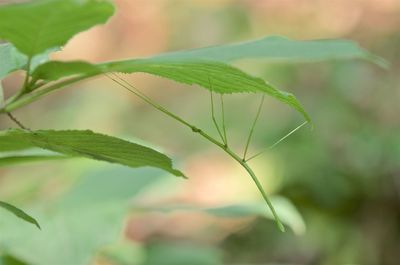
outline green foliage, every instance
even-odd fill
[[[159,168],[167,171],[177,176],[185,176],[180,171],[173,169],[171,159],[164,155],[152,149],[133,143],[113,137],[87,131],[79,131],[75,130],[65,131],[26,131],[17,129],[0,132],[0,151],[14,151],[27,149],[37,147],[56,152],[69,156],[79,156],[112,163],[116,163],[131,167],[138,167],[149,166]]]
[[[37,265],[47,264],[68,265],[89,265],[99,250],[112,243],[117,241],[122,230],[123,218],[129,210],[129,201],[136,198],[143,191],[164,178],[160,175],[160,171],[149,169],[132,169],[115,165],[107,165],[99,170],[93,170],[86,172],[81,180],[71,189],[61,196],[58,201],[52,202],[48,209],[36,210],[35,214],[39,216],[44,230],[38,231],[28,226],[22,226],[12,218],[0,212],[0,229],[1,233],[0,244],[11,255],[28,264]]]
[[[36,226],[40,229],[40,226],[36,220],[32,217],[20,209],[8,203],[1,201],[0,202],[0,207],[12,213],[19,218],[24,220],[25,221],[35,225]]]
[[[48,81],[53,81],[63,77],[80,74],[84,76],[89,77],[103,73],[112,72],[132,73],[143,72],[170,79],[182,83],[190,85],[198,85],[214,92],[223,94],[238,93],[265,93],[291,106],[302,114],[308,122],[310,118],[293,94],[278,90],[260,78],[251,76],[236,68],[220,62],[214,61],[195,60],[191,61],[183,60],[175,60],[137,59],[117,62],[104,63],[97,66],[82,62],[49,62],[42,65],[35,70],[32,75],[34,80],[42,79]]]
[[[56,152],[68,157],[84,157],[134,167],[150,166],[162,169],[177,176],[185,177],[181,172],[173,168],[171,160],[166,156],[152,149],[116,138],[87,131],[29,131],[9,113],[40,98],[48,93],[93,76],[117,72],[124,73],[133,73],[142,72],[170,79],[185,84],[199,86],[220,94],[241,93],[260,93],[268,95],[290,106],[303,115],[308,123],[312,120],[293,94],[279,90],[260,78],[252,76],[227,63],[245,59],[262,59],[269,61],[300,62],[351,59],[365,59],[383,66],[387,65],[383,60],[372,55],[352,42],[341,40],[328,40],[296,41],[274,36],[252,41],[162,54],[147,58],[107,62],[94,65],[83,61],[62,62],[52,61],[46,63],[50,52],[67,43],[75,34],[107,21],[114,11],[114,6],[107,0],[41,0],[24,3],[0,6],[0,38],[11,42],[0,46],[0,79],[12,71],[22,69],[26,71],[25,81],[19,92],[7,99],[0,109],[0,113],[7,113],[10,118],[24,130],[12,130],[0,132],[0,152],[14,152],[36,147]],[[152,106],[188,127],[212,143],[221,148],[244,168],[249,174],[270,208],[279,227],[284,230],[273,207],[255,174],[247,163],[246,157],[240,157],[230,149],[225,135],[223,144],[205,132],[159,105],[132,85],[112,79]],[[56,158],[52,156],[32,156],[3,154],[0,159],[0,164]],[[245,155],[249,145],[253,128],[246,144]],[[224,118],[222,127],[226,135]],[[236,207],[232,209],[240,212]]]
[[[26,69],[28,62],[28,57],[17,50],[12,44],[8,43],[0,44],[0,79],[4,77],[10,73],[14,71],[22,69]],[[46,50],[45,52],[36,55],[32,58],[31,62],[31,66],[30,66],[32,70],[36,68],[39,65],[45,62],[49,59],[49,54],[59,49],[56,48]]]
[[[59,61],[51,61],[41,65],[32,73],[32,83],[38,80],[53,81],[59,80],[59,79],[76,75],[86,75],[90,76],[102,73],[101,69],[95,65],[82,61],[63,62]]]
[[[0,7],[0,38],[7,40],[13,44],[19,51],[30,57],[43,52],[48,49],[64,45],[72,36],[97,24],[104,23],[113,13],[114,9],[112,5],[109,1],[99,0],[84,0],[80,1],[72,0],[64,0],[60,1],[50,0],[40,0],[21,4],[9,5]]]

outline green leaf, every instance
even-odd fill
[[[32,217],[20,209],[12,205],[2,201],[0,201],[0,207],[5,209],[12,213],[16,216],[25,221],[35,225],[36,226],[40,229],[40,226],[36,220]]]
[[[29,265],[25,263],[24,263],[13,257],[8,255],[4,255],[0,256],[0,265]]]
[[[372,61],[382,66],[385,65],[385,61],[371,54],[352,41],[342,40],[322,40],[300,41],[292,40],[282,37],[272,36],[257,40],[240,43],[217,46],[162,54],[147,58],[105,63],[95,66],[85,62],[48,62],[37,69],[32,75],[34,80],[41,79],[51,81],[74,75],[79,75],[83,78],[109,72],[119,72],[128,73],[143,72],[159,76],[190,85],[195,84],[219,93],[258,92],[267,94],[294,108],[302,114],[306,120],[311,120],[297,99],[291,94],[277,89],[263,80],[249,75],[238,69],[228,65],[226,63],[243,59],[264,59],[268,61],[300,62],[353,59],[363,59]]]
[[[103,72],[100,67],[83,61],[72,61],[68,62],[56,61],[51,61],[38,67],[32,74],[33,81],[39,80],[54,81],[59,80],[59,79],[76,75],[82,75],[82,74],[90,76],[100,74]]]
[[[21,52],[31,57],[36,54],[41,53],[48,49],[66,44],[69,39],[79,32],[86,30],[97,24],[104,23],[113,14],[114,10],[113,6],[109,1],[101,0],[36,0],[27,3],[4,5],[0,7],[0,38],[11,42]]]
[[[17,70],[24,69],[26,70],[26,68],[28,61],[28,56],[25,55],[19,52],[12,44],[8,43],[0,44],[0,79],[4,77],[10,73]],[[31,70],[33,70],[39,65],[49,60],[49,54],[54,51],[59,49],[57,48],[53,48],[47,50],[42,53],[36,55],[32,58],[31,65]]]
[[[252,202],[250,203],[234,204],[215,207],[207,208],[191,205],[179,205],[153,206],[136,206],[142,210],[167,212],[180,211],[201,211],[215,216],[227,218],[236,218],[253,216],[257,216],[269,219],[274,220],[273,214],[270,209],[266,209],[264,202]],[[304,234],[306,229],[305,222],[295,206],[287,199],[283,197],[274,197],[270,198],[282,222],[290,227],[298,235]]]
[[[97,65],[92,65],[88,63],[76,61],[72,62],[67,62],[51,61],[40,66],[33,72],[32,76],[34,80],[42,79],[53,81],[63,77],[80,74],[89,77],[102,73],[113,72],[133,73],[142,72],[147,73],[166,78],[185,84],[194,85],[194,84],[221,94],[234,93],[265,93],[292,107],[301,113],[308,122],[310,118],[294,95],[277,89],[260,78],[254,77],[236,68],[220,62],[199,60],[191,62],[187,61],[180,62],[151,59],[138,59],[123,61],[106,63]]]
[[[283,62],[287,63],[308,62],[313,62],[335,60],[343,60],[362,59],[370,61],[384,67],[388,65],[385,60],[370,53],[353,41],[338,39],[310,40],[291,40],[285,37],[279,36],[269,36],[260,39],[238,43],[201,48],[183,51],[171,52],[162,54],[152,57],[153,59],[171,61],[196,60],[200,59],[224,62],[230,62],[245,59],[262,59],[268,62]]]
[[[27,57],[19,52],[17,50],[14,46],[8,43],[2,43],[4,44],[0,44],[0,78],[2,78],[9,74],[11,72],[20,69],[26,65],[27,61]]]
[[[56,160],[65,159],[69,157],[57,155],[17,155],[15,156],[4,156],[0,157],[0,167],[23,163],[43,161],[50,160]]]
[[[172,163],[170,158],[150,148],[113,137],[88,131],[79,131],[77,130],[63,131],[39,130],[34,132],[17,129],[5,131],[0,132],[0,150],[4,152],[9,151],[13,151],[24,150],[37,147],[70,156],[84,157],[107,162],[119,164],[135,168],[138,167],[149,166],[165,170],[175,175],[184,177],[183,173],[177,170],[172,168]]]

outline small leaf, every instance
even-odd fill
[[[13,151],[24,150],[37,147],[69,156],[73,156],[84,157],[107,162],[119,164],[135,168],[138,167],[148,166],[163,169],[175,175],[184,177],[183,173],[177,170],[172,168],[172,161],[167,156],[147,147],[109,136],[92,132],[88,130],[84,131],[73,130],[65,131],[42,130],[34,132],[17,129],[5,131],[0,132],[0,150],[4,152],[9,151]]]
[[[86,75],[90,76],[95,75],[102,73],[102,70],[98,66],[82,61],[72,61],[68,62],[56,61],[51,61],[40,66],[31,74],[34,81],[39,80],[54,81],[59,79],[76,75]]]
[[[4,77],[10,73],[14,71],[26,68],[28,61],[28,56],[25,55],[19,52],[12,44],[8,43],[0,44],[0,79]],[[59,49],[57,48],[53,48],[47,50],[42,53],[35,55],[32,59],[31,66],[31,70],[33,70],[39,65],[49,60],[49,54],[54,51]]]
[[[36,226],[40,229],[41,229],[40,226],[36,220],[20,209],[12,205],[5,202],[0,201],[0,207],[1,207],[7,210],[12,213],[16,216],[24,220],[25,221],[35,225]]]
[[[7,40],[13,44],[21,52],[31,57],[48,49],[66,44],[68,40],[76,34],[80,32],[88,29],[95,25],[106,22],[109,17],[113,14],[114,10],[113,6],[109,1],[101,0],[37,0],[26,3],[5,5],[0,7],[0,38]]]

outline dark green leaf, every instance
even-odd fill
[[[0,157],[0,167],[29,162],[34,162],[50,160],[56,160],[68,158],[69,157],[57,155],[17,155],[15,156],[6,156]]]
[[[40,229],[40,226],[36,220],[20,209],[12,205],[5,202],[0,201],[0,207],[5,209],[12,213],[16,216],[24,220],[25,221],[35,225],[36,226]]]
[[[12,43],[21,52],[31,57],[50,48],[64,45],[71,37],[80,32],[88,29],[97,24],[104,23],[113,14],[114,10],[112,5],[109,1],[101,0],[37,0],[25,3],[0,6],[0,38],[4,39]]]
[[[131,167],[140,167],[147,166],[159,168],[167,171],[177,176],[184,176],[183,173],[172,168],[172,163],[170,158],[150,148],[113,137],[88,131],[79,131],[75,130],[65,131],[48,131],[44,130],[31,132],[18,129],[0,132],[0,150],[4,152],[9,151],[15,151],[38,147],[69,156],[85,157],[97,160],[120,164]]]

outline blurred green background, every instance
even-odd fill
[[[340,62],[286,65],[252,61],[237,65],[248,72],[262,77],[280,89],[292,92],[298,97],[314,120],[314,130],[305,127],[274,148],[251,162],[289,228],[286,233],[281,233],[270,218],[252,181],[239,166],[222,152],[161,113],[157,112],[106,78],[98,78],[55,93],[13,114],[31,129],[88,129],[145,143],[162,151],[174,158],[175,165],[189,175],[189,180],[178,179],[163,172],[147,168],[135,170],[82,159],[36,163],[0,168],[0,198],[20,206],[36,217],[43,227],[41,232],[4,212],[0,213],[0,264],[71,265],[87,264],[102,265],[211,265],[366,264],[400,264],[400,74],[400,2],[396,0],[366,0],[360,1],[332,0],[156,0],[116,0],[117,14],[104,26],[99,26],[77,36],[53,58],[61,60],[82,59],[94,62],[150,55],[162,52],[259,38],[268,35],[282,35],[297,39],[346,38],[354,40],[391,63],[391,68],[386,71],[364,62]],[[123,76],[163,105],[216,135],[211,123],[209,95],[205,90],[178,84],[143,74]],[[267,99],[255,133],[251,152],[255,153],[267,147],[301,123],[301,117],[275,100]],[[228,137],[235,150],[242,150],[261,95],[227,95],[226,103]],[[8,96],[21,85],[23,74],[16,73],[2,81]],[[1,115],[0,124],[1,130],[15,125]]]

